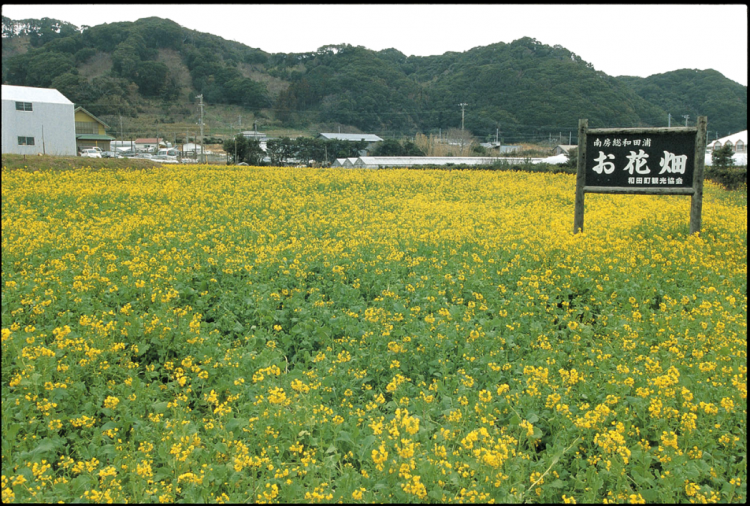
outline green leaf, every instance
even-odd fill
[[[153,405],[154,413],[158,414],[163,413],[167,410],[168,404],[168,402],[158,402],[160,403],[156,403]]]
[[[54,451],[56,446],[53,441],[49,440],[43,440],[32,450],[28,453],[32,456]]]
[[[164,480],[164,479],[172,476],[172,472],[170,469],[166,468],[161,468],[155,473],[154,477],[154,481],[157,482]]]
[[[444,497],[444,493],[442,489],[434,489],[428,492],[428,497],[429,497],[436,500],[437,501],[442,502]]]
[[[8,429],[4,431],[3,438],[5,440],[11,441],[14,440],[21,427],[21,425],[17,423],[12,423]]]
[[[347,443],[354,444],[349,433],[345,431],[341,431],[336,439],[336,441],[340,441],[347,442]]]

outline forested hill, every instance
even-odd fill
[[[13,20],[3,17],[2,81],[7,84],[54,87],[96,115],[136,114],[134,104],[146,102],[191,104],[200,93],[207,104],[229,104],[261,114],[280,125],[296,128],[337,124],[375,133],[409,134],[461,127],[461,103],[466,104],[465,128],[481,138],[501,132],[506,141],[577,130],[577,118],[588,118],[590,127],[665,126],[670,112],[674,122],[706,114],[710,130],[718,131],[721,136],[747,128],[747,88],[713,71],[682,70],[643,78],[608,76],[563,47],[551,47],[529,38],[430,57],[406,56],[395,48],[379,51],[344,44],[325,46],[311,53],[272,54],[209,34],[186,29],[173,22],[155,17],[81,28],[54,19]]]
[[[747,87],[728,79],[715,70],[682,69],[662,74],[656,74],[646,78],[623,76],[616,78],[629,86],[642,98],[672,114],[672,125],[684,123],[683,115],[689,115],[688,121],[693,120],[699,115],[706,115],[709,120],[709,139],[726,136],[747,128]]]

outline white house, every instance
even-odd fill
[[[747,153],[748,131],[745,130],[713,141],[707,144],[707,151],[712,151],[720,148],[726,145],[731,145],[736,153]]]
[[[41,88],[7,85],[2,85],[2,153],[35,155],[39,154],[69,156],[76,156],[75,105],[56,89]]]
[[[142,151],[155,152],[162,148],[167,148],[171,147],[170,143],[165,142],[163,138],[139,138],[134,141],[137,150]]]

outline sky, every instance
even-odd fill
[[[187,28],[212,34],[272,53],[297,53],[314,51],[325,45],[345,43],[374,50],[394,48],[409,56],[439,55],[449,51],[464,52],[474,47],[512,41],[527,36],[551,46],[560,45],[576,54],[599,70],[611,76],[627,75],[644,77],[680,69],[713,69],[747,87],[748,8],[745,4],[587,5],[536,4],[512,5],[473,4],[208,4],[89,4],[63,5],[3,4],[2,15],[15,20],[46,17],[68,22],[77,26],[136,20],[154,16],[169,19]]]

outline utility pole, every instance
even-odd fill
[[[200,99],[200,103],[199,104],[201,112],[200,126],[201,144],[201,162],[204,162],[203,143],[203,96],[202,94],[196,97],[196,98]]]
[[[124,140],[123,130],[122,119],[121,115],[119,116],[120,126],[120,131],[121,135],[120,138],[122,140]]]
[[[689,115],[683,115],[683,116],[685,119],[685,125],[687,128],[688,124],[688,121]]]
[[[232,131],[234,139],[234,162],[235,166],[238,162],[237,161],[237,138],[239,135],[239,133],[235,134],[234,133],[233,125],[229,125]]]
[[[469,104],[465,103],[459,103],[461,104],[457,104],[462,108],[462,121],[461,128],[463,134],[464,128],[464,108]]]
[[[668,128],[671,128],[671,113],[668,113]]]

